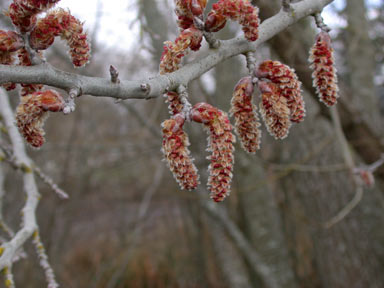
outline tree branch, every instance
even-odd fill
[[[264,21],[260,26],[259,35],[259,39],[254,42],[248,42],[244,37],[240,37],[229,40],[221,41],[220,48],[210,50],[207,56],[203,58],[186,65],[177,71],[166,75],[158,75],[152,78],[135,81],[124,80],[119,84],[111,83],[110,79],[95,77],[89,77],[66,72],[56,69],[47,63],[27,67],[23,66],[14,66],[0,65],[0,84],[10,82],[32,84],[43,84],[52,86],[69,91],[74,88],[81,89],[82,94],[88,94],[94,96],[100,96],[127,99],[133,98],[140,99],[154,98],[160,96],[168,89],[174,90],[181,85],[187,86],[190,81],[197,78],[214,67],[219,63],[231,57],[248,52],[255,52],[259,45],[265,42],[297,21],[305,17],[321,11],[327,5],[334,0],[304,0],[291,6],[295,13],[288,13],[281,11],[274,16]]]
[[[32,169],[24,169],[23,174],[24,190],[26,194],[26,202],[23,208],[23,216],[22,227],[10,241],[2,244],[3,252],[0,258],[0,270],[12,266],[12,261],[18,251],[26,241],[32,236],[33,232],[37,229],[37,225],[35,212],[40,198]],[[0,89],[0,112],[4,120],[14,151],[14,155],[18,162],[25,163],[29,168],[31,165],[31,161],[26,153],[23,141],[15,125],[15,120],[13,116],[13,112],[9,102],[7,94],[4,91],[4,89]]]

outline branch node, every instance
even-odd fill
[[[247,67],[249,71],[249,74],[252,76],[256,67],[256,60],[253,52],[247,52],[243,54],[246,56]]]
[[[34,49],[31,48],[29,40],[29,36],[26,34],[22,34],[23,39],[24,41],[25,47],[24,47],[28,53],[30,57],[31,63],[33,65],[37,65],[41,64],[45,62]]]
[[[291,0],[282,0],[282,7],[283,11],[288,13],[293,12],[293,9],[291,5]]]
[[[220,40],[216,39],[211,32],[203,31],[203,35],[208,44],[211,49],[217,49],[219,48],[221,44]]]
[[[67,115],[75,111],[76,107],[75,102],[75,98],[81,95],[81,88],[71,88],[69,92],[69,96],[63,109],[63,113],[66,115]]]
[[[110,70],[109,68],[111,78],[111,82],[115,84],[119,84],[120,83],[119,74],[119,73],[116,68],[112,65],[110,65]]]
[[[205,27],[205,23],[204,22],[201,18],[196,16],[196,17],[193,18],[194,26],[198,29],[202,31],[204,31]]]
[[[313,13],[314,20],[315,18],[316,26],[323,31],[328,33],[329,32],[332,30],[325,24],[323,19],[321,15],[321,13],[315,13],[314,15]]]
[[[189,97],[187,89],[187,87],[183,85],[179,85],[177,89],[177,93],[179,94],[180,100],[183,105],[183,108],[182,112],[185,117],[185,118],[187,121],[191,121],[190,116],[192,108],[192,104],[190,103],[188,99]]]

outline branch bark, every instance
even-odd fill
[[[327,5],[334,0],[306,0],[291,5],[294,13],[287,13],[283,11],[264,21],[260,26],[259,39],[254,42],[249,42],[243,37],[239,37],[234,39],[223,41],[218,49],[211,49],[205,58],[203,58],[186,65],[177,71],[167,75],[160,75],[138,81],[123,80],[119,85],[112,83],[109,78],[89,77],[66,72],[56,69],[47,63],[27,67],[19,66],[12,66],[0,65],[0,84],[10,82],[32,84],[38,83],[52,86],[69,91],[74,88],[81,89],[82,93],[94,96],[100,96],[124,99],[136,98],[137,99],[145,99],[157,97],[168,89],[174,90],[181,85],[187,86],[190,81],[197,78],[221,62],[231,57],[248,52],[254,52],[260,45],[302,18],[321,11]],[[147,84],[151,89],[143,89],[143,84]]]
[[[3,243],[1,246],[4,250],[0,258],[0,271],[6,267],[12,266],[12,259],[16,256],[17,252],[30,237],[37,228],[36,216],[35,212],[40,198],[37,187],[33,171],[30,167],[32,163],[26,153],[24,143],[15,125],[15,120],[13,115],[13,111],[9,103],[8,97],[4,90],[5,89],[0,89],[0,112],[4,120],[14,151],[14,155],[17,161],[28,166],[23,171],[24,190],[26,194],[26,202],[23,208],[23,216],[22,227],[9,242]]]

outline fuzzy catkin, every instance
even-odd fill
[[[58,92],[51,90],[44,91],[40,91],[21,97],[21,100],[16,110],[16,120],[19,131],[30,145],[36,148],[41,147],[45,141],[44,136],[45,132],[42,128],[47,117],[49,111],[54,112],[62,111],[64,104],[64,100]]]
[[[208,184],[212,199],[216,202],[222,202],[230,193],[230,187],[232,179],[232,173],[234,162],[234,147],[235,137],[232,133],[232,126],[229,121],[228,116],[226,113],[211,105],[206,103],[199,103],[194,105],[191,114],[191,119],[196,122],[204,124],[205,127],[209,135],[208,140],[208,146],[207,151],[211,152],[211,156],[207,157],[211,162],[208,168],[209,173]]]
[[[265,82],[261,81],[258,83],[261,94],[261,100],[259,109],[268,132],[277,139],[285,139],[288,135],[289,129],[291,126],[289,104],[288,106],[287,99],[281,93],[281,91],[276,84],[269,82]]]
[[[256,69],[254,75],[260,79],[267,79],[274,83],[279,90],[279,94],[285,98],[289,108],[290,112],[290,121],[294,122],[299,123],[303,121],[305,116],[305,105],[302,94],[301,87],[302,85],[297,76],[294,70],[288,66],[278,61],[266,60],[259,65]]]
[[[86,34],[83,30],[83,23],[69,13],[71,12],[62,9],[58,9],[48,13],[44,18],[38,20],[35,28],[31,31],[30,40],[31,47],[37,50],[45,50],[53,44],[55,37],[59,36],[66,41],[69,47],[69,53],[75,67],[80,67],[84,66],[89,62],[90,56],[90,45]]]
[[[164,74],[173,72],[179,69],[181,62],[182,58],[189,52],[188,49],[190,49],[195,51],[199,49],[201,44],[203,33],[194,26],[182,31],[178,37],[176,38],[175,42],[168,41],[164,42],[164,50],[162,54],[159,68],[160,74]]]
[[[42,12],[46,11],[54,6],[54,5],[61,0],[13,0],[13,3],[9,6],[8,13],[14,25],[23,33],[31,31],[36,24],[36,19],[37,21],[36,15]]]
[[[176,7],[175,12],[178,18],[177,23],[181,30],[187,29],[193,26],[194,21],[192,20],[196,16],[201,16],[206,6],[207,2],[206,0],[175,0],[175,3]]]
[[[248,76],[241,79],[236,85],[232,96],[230,112],[235,119],[235,130],[240,139],[242,148],[248,153],[253,154],[260,148],[261,134],[259,119],[257,113],[257,107],[252,102],[252,95],[254,90],[254,86],[252,82],[252,78]]]
[[[178,114],[171,119],[165,120],[162,124],[162,132],[163,138],[162,147],[162,151],[170,169],[174,177],[179,184],[181,189],[188,190],[192,190],[196,188],[199,183],[199,177],[197,171],[197,169],[193,163],[193,158],[191,158],[188,146],[190,145],[188,136],[182,129],[185,120],[182,115]]]
[[[252,5],[249,0],[220,0],[212,6],[212,11],[208,15],[205,24],[205,28],[207,31],[214,32],[218,31],[224,27],[227,19],[239,22],[242,27],[244,34],[245,38],[249,41],[256,41],[258,38],[259,18],[258,15],[259,11],[258,8]]]
[[[338,92],[337,78],[336,69],[334,65],[334,60],[333,49],[331,45],[331,40],[329,34],[323,31],[317,35],[315,44],[310,50],[309,62],[311,63],[310,67],[313,71],[312,75],[313,83],[320,101],[324,103],[327,106],[332,106],[337,103],[337,98],[339,97]]]

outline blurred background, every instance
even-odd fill
[[[38,151],[29,148],[29,153],[35,162],[55,180],[71,197],[62,201],[43,183],[39,184],[42,197],[37,214],[42,238],[61,287],[117,288],[128,287],[178,287],[195,288],[264,287],[262,267],[270,269],[273,279],[282,287],[302,288],[325,287],[384,287],[384,168],[375,173],[376,183],[373,188],[365,190],[362,200],[342,221],[328,229],[323,225],[341,210],[356,195],[353,179],[345,164],[328,109],[316,100],[307,59],[317,31],[312,17],[299,22],[261,46],[256,55],[257,60],[273,59],[282,61],[295,69],[303,83],[307,112],[305,122],[292,127],[289,137],[277,142],[263,129],[262,149],[254,156],[249,156],[236,144],[235,164],[232,193],[223,203],[212,205],[206,187],[207,171],[206,134],[197,123],[188,125],[192,152],[201,175],[201,184],[196,192],[181,191],[162,159],[160,122],[169,117],[163,98],[117,102],[112,99],[83,96],[78,99],[76,112],[67,116],[60,114],[51,115],[46,124],[47,143]],[[323,14],[326,22],[331,26],[340,84],[340,99],[337,107],[341,117],[343,129],[357,165],[369,164],[377,160],[384,151],[383,119],[384,115],[384,5],[382,1],[340,0],[329,6]],[[83,69],[74,69],[68,58],[65,43],[59,40],[45,53],[49,62],[60,69],[85,75],[108,77],[109,65],[114,65],[120,73],[120,79],[137,79],[156,75],[164,40],[174,40],[177,35],[173,0],[84,1],[62,0],[57,6],[70,9],[75,16],[84,21],[92,41],[93,54],[90,65]],[[192,82],[189,88],[191,103],[206,101],[228,112],[232,88],[246,73],[244,57],[237,56],[219,65],[200,78]],[[4,200],[5,219],[16,230],[20,224],[20,212],[24,199],[20,174],[4,165],[6,196]],[[25,248],[29,258],[14,265],[15,279],[18,287],[46,287],[43,271],[38,264],[32,245],[28,243]],[[261,19],[265,19],[280,11],[280,0],[259,0],[252,2],[259,7]],[[231,23],[217,35],[221,39],[228,39],[242,33],[238,24]],[[204,45],[199,52],[190,54],[187,62],[205,55],[208,48]],[[3,30],[12,26],[6,17],[0,16]],[[15,108],[18,102],[17,93],[13,92],[11,99]],[[6,10],[10,1],[1,0],[1,7]]]

